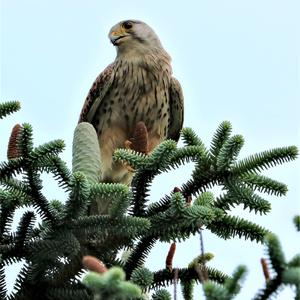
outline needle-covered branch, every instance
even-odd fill
[[[32,128],[29,124],[17,125],[9,144],[8,161],[0,163],[0,295],[3,300],[34,299],[82,299],[87,300],[100,299],[142,299],[151,288],[156,290],[151,299],[162,300],[172,299],[165,289],[157,289],[174,283],[174,278],[179,281],[186,299],[192,299],[194,284],[202,284],[207,299],[232,299],[239,291],[245,268],[240,266],[230,278],[222,272],[206,265],[213,255],[200,255],[187,266],[175,268],[173,263],[175,244],[204,230],[208,230],[225,240],[236,237],[262,242],[266,241],[269,259],[276,276],[268,281],[265,288],[259,292],[257,299],[264,299],[275,292],[281,284],[298,285],[299,270],[299,254],[287,263],[278,240],[263,227],[234,215],[233,207],[240,205],[254,213],[267,214],[271,208],[271,202],[263,198],[262,193],[278,196],[286,195],[286,185],[263,175],[261,171],[275,165],[294,160],[299,153],[295,146],[273,149],[239,160],[238,155],[245,141],[241,135],[231,135],[232,127],[227,120],[218,127],[208,148],[191,128],[182,129],[183,147],[178,148],[173,140],[166,140],[149,153],[146,126],[139,127],[142,131],[135,133],[134,150],[118,149],[114,155],[114,160],[132,169],[134,177],[130,187],[122,184],[100,182],[102,164],[98,138],[94,127],[88,123],[79,123],[74,132],[72,164],[71,172],[59,155],[65,148],[64,141],[58,139],[38,146],[34,145]],[[151,185],[157,175],[176,169],[192,161],[192,175],[185,183],[155,201],[149,197]],[[157,241],[173,243],[166,268],[159,270],[147,269],[144,265]],[[43,173],[50,173],[66,194],[64,201],[47,198],[43,192]],[[91,256],[104,262],[107,267],[103,274],[88,273],[83,285],[80,279],[86,265],[82,264],[82,257]],[[17,278],[12,295],[8,295],[4,271],[8,264],[23,261],[23,266]],[[0,103],[0,118],[18,109],[18,102]],[[25,209],[16,229],[12,229],[15,213],[20,208]],[[127,258],[120,261],[118,253],[125,248],[128,252]],[[221,195],[213,195],[215,186],[223,190]],[[294,222],[299,229],[298,217]]]

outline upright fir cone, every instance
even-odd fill
[[[137,123],[134,129],[133,136],[131,139],[132,144],[131,147],[134,150],[141,153],[148,154],[149,153],[149,149],[148,132],[146,126],[144,122],[141,121]]]
[[[20,154],[17,143],[18,143],[18,137],[22,128],[23,127],[19,124],[16,124],[13,128],[11,133],[8,145],[7,156],[7,157],[9,160],[18,158],[19,156],[20,158]]]
[[[260,259],[262,267],[264,276],[266,281],[269,281],[270,279],[270,275],[268,265],[266,259],[262,258],[261,257],[261,261]]]
[[[173,242],[170,247],[168,254],[166,258],[166,267],[171,273],[173,269],[173,259],[175,252],[176,248],[176,244],[177,243]]]

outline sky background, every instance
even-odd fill
[[[231,121],[234,133],[243,135],[246,141],[240,157],[280,146],[299,145],[300,130],[299,49],[299,0],[283,0],[169,1],[121,1],[29,0],[25,1],[1,0],[1,78],[0,101],[20,100],[22,105],[21,111],[1,121],[0,133],[1,141],[0,159],[5,161],[6,147],[11,129],[17,123],[29,122],[34,128],[35,146],[58,138],[65,139],[66,149],[61,156],[71,168],[72,136],[85,98],[91,85],[96,77],[115,57],[115,50],[107,37],[109,29],[118,21],[130,18],[143,20],[153,27],[172,58],[174,75],[181,82],[185,98],[185,127],[192,127],[208,146],[216,127],[224,120]],[[290,189],[286,197],[265,196],[271,201],[272,211],[265,217],[235,209],[232,213],[244,217],[268,228],[279,236],[288,260],[299,250],[299,237],[292,223],[292,217],[299,212],[299,160],[268,170],[264,174],[287,184]],[[215,257],[210,264],[230,275],[238,264],[246,264],[249,270],[243,290],[236,299],[251,299],[257,290],[265,285],[259,260],[265,254],[263,245],[237,239],[224,241],[204,230],[205,251],[214,253]],[[164,174],[155,179],[150,199],[156,200],[189,178],[193,166],[189,165],[168,174]],[[173,266],[184,267],[199,253],[199,237],[195,236],[182,244],[178,244]],[[152,270],[163,268],[169,245],[159,243],[153,250],[146,265]],[[50,176],[44,176],[45,194],[51,199],[59,199],[63,201],[66,197]],[[11,287],[19,267],[15,265],[7,269],[7,280]],[[286,288],[276,299],[291,299],[294,293]],[[195,299],[200,299],[201,290],[200,286],[195,293]]]

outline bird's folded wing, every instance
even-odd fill
[[[105,95],[111,86],[114,76],[114,62],[106,67],[102,73],[97,77],[92,86],[87,96],[80,115],[79,122],[92,122],[94,116]]]
[[[179,140],[181,130],[183,125],[184,111],[184,100],[181,86],[179,82],[176,78],[172,77],[171,82],[170,91],[169,89],[170,101],[170,112],[168,136],[167,138],[170,139],[177,141]]]

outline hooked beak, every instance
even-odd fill
[[[110,36],[111,43],[115,46],[119,44],[119,42],[118,41],[126,36]]]
[[[115,46],[119,45],[119,41],[129,35],[120,28],[121,29],[110,32],[109,37],[110,40],[113,45]]]

